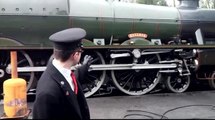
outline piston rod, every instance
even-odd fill
[[[89,71],[108,70],[127,70],[144,69],[172,69],[177,67],[177,64],[173,63],[169,64],[104,64],[92,65],[89,67]],[[46,67],[47,66],[42,66],[38,67],[18,67],[17,70],[19,72],[41,72],[45,71]],[[7,71],[8,75],[9,74],[11,73],[11,69],[9,66],[6,71]],[[74,67],[71,69],[75,69]]]

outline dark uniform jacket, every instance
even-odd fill
[[[83,92],[82,91],[79,81],[80,79],[82,82],[84,76],[86,76],[85,74],[87,71],[86,65],[84,65],[77,70],[75,72],[78,85],[78,93],[76,96],[75,94],[67,81],[59,71],[55,68],[51,62],[48,65],[46,70],[42,75],[38,83],[37,88],[36,97],[33,109],[33,119],[59,119],[84,120],[88,120],[90,119],[90,115],[88,106]]]

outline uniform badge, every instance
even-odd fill
[[[59,82],[62,84],[60,85],[64,85],[64,81]]]
[[[69,92],[67,91],[66,90],[66,95],[69,96]]]

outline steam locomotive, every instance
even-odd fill
[[[0,0],[0,79],[1,87],[4,80],[9,79],[11,74],[10,59],[10,50],[17,50],[18,54],[18,74],[20,78],[24,78],[28,84],[28,92],[35,88],[38,80],[41,74],[46,68],[47,63],[52,59],[52,46],[48,39],[51,34],[64,29],[74,27],[79,27],[83,28],[87,31],[87,35],[83,42],[85,51],[82,55],[89,54],[94,58],[93,63],[90,67],[86,82],[82,84],[83,89],[86,97],[93,95],[107,82],[112,81],[117,89],[125,93],[131,95],[142,95],[148,93],[160,83],[165,85],[171,92],[182,92],[186,91],[190,84],[192,75],[198,79],[207,80],[211,88],[215,88],[215,83],[214,79],[215,75],[215,61],[213,45],[215,42],[215,10],[199,9],[199,0],[179,0],[180,4],[177,8],[151,5],[146,5],[134,3],[124,3],[116,1],[96,0],[15,0]],[[208,48],[204,46],[212,46]]]

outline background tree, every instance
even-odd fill
[[[215,9],[215,0],[200,0],[200,7],[203,8],[211,9]]]
[[[144,4],[154,5],[167,6],[169,5],[167,3],[167,1],[169,2],[170,1],[171,1],[171,5],[168,6],[170,6],[172,6],[176,7],[177,6],[176,2],[177,4],[178,0],[142,0],[136,0],[137,3]],[[200,8],[213,9],[215,9],[215,0],[200,0]]]
[[[142,4],[154,5],[167,6],[166,0],[138,0],[135,2]]]

